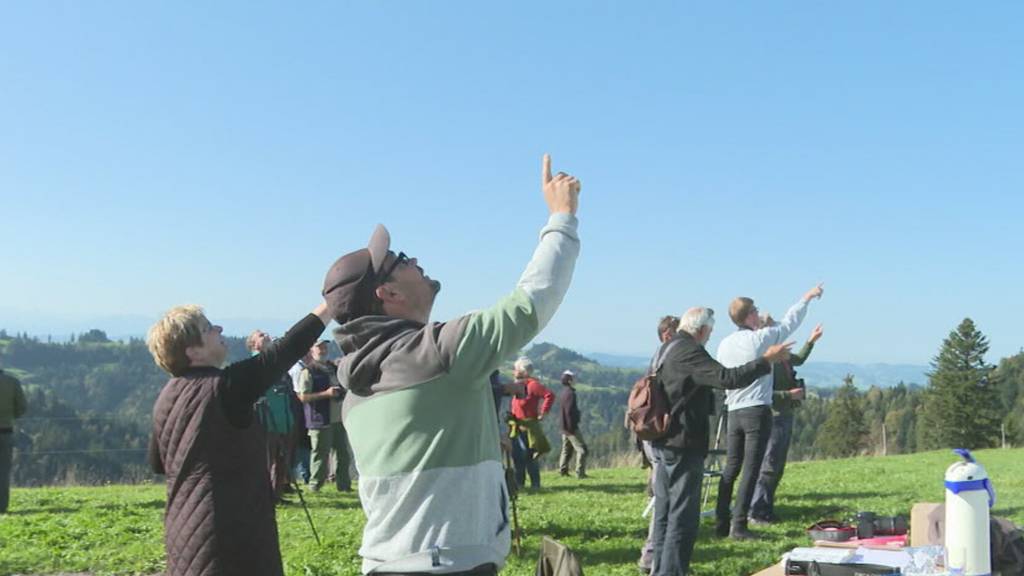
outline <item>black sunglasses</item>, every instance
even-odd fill
[[[380,282],[382,283],[387,281],[391,276],[398,266],[409,261],[409,259],[403,252],[399,252],[395,259],[389,267],[385,269],[380,277]]]

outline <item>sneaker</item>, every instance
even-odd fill
[[[563,477],[567,477],[570,475],[568,471],[560,471],[559,475]]]
[[[590,476],[583,472],[582,472],[577,475],[578,480],[579,479],[586,479],[590,478]]]
[[[768,525],[773,524],[775,520],[769,517],[757,517],[751,516],[749,519],[749,523],[753,525]]]

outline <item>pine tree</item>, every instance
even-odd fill
[[[967,448],[974,449],[995,446],[999,442],[1000,426],[1004,413],[1000,391],[990,380],[991,367],[983,361],[989,347],[987,338],[978,330],[970,318],[965,318],[960,324],[944,341],[938,355],[932,361],[933,370],[929,375],[929,387],[925,394],[922,412],[921,438],[925,448]]]
[[[838,389],[828,407],[828,415],[815,442],[815,447],[823,456],[839,458],[857,455],[864,446],[868,430],[863,414],[864,402],[853,383],[853,376],[849,374],[844,378],[844,384]]]

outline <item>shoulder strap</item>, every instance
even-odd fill
[[[662,366],[666,356],[670,349],[674,347],[679,342],[674,338],[668,342],[663,344],[659,349],[658,353],[653,358],[649,370],[649,374],[653,376],[659,371]]]
[[[652,361],[650,376],[655,376],[662,366],[668,353],[680,340],[676,338],[674,338],[663,345],[659,352]],[[699,389],[699,386],[694,385],[685,395],[681,403],[675,407],[679,409],[684,409]],[[676,409],[671,409],[673,416],[676,414]]]

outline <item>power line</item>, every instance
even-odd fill
[[[52,455],[83,454],[110,453],[132,453],[147,452],[147,449],[93,449],[89,450],[65,450],[43,451],[35,451],[27,452],[14,450],[14,454],[21,456]]]
[[[17,419],[16,423],[39,421],[69,421],[92,420],[120,420],[128,422],[142,422],[141,418],[137,419],[133,419],[122,416],[57,416],[53,417],[26,417]]]

